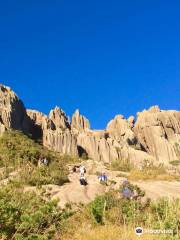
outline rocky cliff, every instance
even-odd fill
[[[10,129],[21,130],[27,133],[29,130],[30,120],[27,115],[26,112],[26,110],[22,102],[12,90],[8,87],[6,87],[1,84],[0,87],[0,133],[2,134],[6,129]]]
[[[171,161],[180,159],[180,112],[171,110],[167,111],[161,110],[156,106],[137,114],[137,118],[136,123],[133,116],[126,119],[121,115],[118,115],[108,123],[106,130],[94,130],[90,129],[90,124],[87,118],[81,115],[79,110],[76,110],[72,118],[71,122],[63,110],[57,107],[50,111],[49,115],[47,116],[35,110],[26,110],[22,102],[10,88],[0,85],[0,133],[1,135],[5,130],[10,129],[20,130],[33,136],[32,137],[41,139],[44,146],[64,154],[77,155],[81,156],[85,153],[90,158],[108,163],[113,161],[130,160],[133,164],[138,164],[148,159],[156,163],[162,162],[167,164]]]
[[[134,127],[134,132],[140,142],[146,151],[156,159],[156,161],[167,162],[180,159],[180,112],[171,110],[167,111],[160,110],[159,107],[155,106],[138,114],[137,122]]]

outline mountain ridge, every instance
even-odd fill
[[[162,163],[168,166],[171,161],[180,160],[180,112],[175,110],[160,110],[159,106],[154,106],[149,109],[137,113],[137,120],[131,115],[127,120],[121,115],[116,115],[107,125],[106,129],[102,130],[95,130],[91,129],[89,120],[81,114],[79,110],[76,110],[71,120],[67,117],[65,112],[61,108],[56,107],[50,111],[49,116],[35,110],[25,109],[24,104],[10,88],[0,84],[0,134],[9,129],[20,130],[26,134],[30,134],[34,138],[42,140],[43,145],[60,153],[78,156],[83,156],[106,163],[110,163],[114,161],[129,161],[133,164],[140,166],[147,160],[156,164]]]

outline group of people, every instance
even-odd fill
[[[123,198],[130,199],[134,199],[135,197],[134,191],[129,187],[130,185],[129,181],[127,179],[123,181],[122,188],[120,192]],[[85,174],[86,176],[86,169],[84,165],[79,165],[81,166],[74,166],[73,168],[73,172],[79,172],[80,174],[80,178],[79,180],[81,185],[86,186],[88,184]],[[106,185],[108,181],[108,177],[105,172],[101,172],[103,173],[99,174],[98,179],[100,183],[105,183]]]
[[[86,176],[86,169],[84,165],[79,165],[81,166],[74,166],[73,168],[73,172],[77,172],[77,170],[80,174],[80,178],[79,180],[81,185],[87,186],[86,185],[88,184]],[[108,179],[108,178],[105,172],[103,173],[101,173],[98,177],[98,179],[100,183],[107,183]]]
[[[122,185],[122,188],[121,193],[123,198],[130,199],[134,199],[136,196],[136,194],[131,190],[129,186],[130,186],[129,182],[126,178],[126,181],[125,179]],[[81,185],[86,186],[88,184],[85,174],[86,176],[86,169],[84,165],[77,166],[77,165],[72,168],[73,172],[77,172],[77,170],[80,174],[80,178],[79,180]],[[108,177],[105,172],[101,172],[103,173],[99,174],[98,179],[100,183],[105,183],[107,186],[108,178]],[[38,164],[39,168],[41,166],[48,166],[49,162],[47,158],[42,156],[39,159]]]

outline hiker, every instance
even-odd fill
[[[80,183],[81,185],[86,186],[87,185],[87,181],[84,175],[84,174],[80,176]]]
[[[75,165],[74,165],[72,169],[72,170],[75,174],[77,171],[80,167],[81,166]]]
[[[43,164],[47,166],[49,162],[48,162],[47,158],[44,158],[43,160]]]
[[[45,165],[46,167],[48,165],[49,161],[48,162],[47,158],[44,158],[40,157],[40,159],[38,161],[38,166],[40,167]]]
[[[129,187],[129,181],[126,179],[125,179],[122,185],[123,185],[122,192],[121,192],[123,197],[127,199],[131,199],[131,201],[134,197],[134,193]]]
[[[81,164],[79,171],[80,169],[80,175],[83,174],[87,173],[86,172],[86,168],[82,165]]]
[[[77,171],[77,167],[75,166],[73,166],[72,171],[75,173]]]
[[[43,158],[41,156],[38,161],[38,167],[41,167],[43,164]]]
[[[131,201],[134,197],[133,191],[131,191],[128,187],[124,187],[122,191],[122,196],[127,199],[131,199]]]
[[[100,182],[105,182],[106,184],[108,179],[106,173],[102,173],[98,178]]]

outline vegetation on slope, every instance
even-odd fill
[[[48,150],[39,144],[35,142],[27,136],[20,132],[16,131],[7,131],[0,139],[0,178],[3,179],[9,177],[13,172],[19,180],[25,184],[36,185],[50,184],[54,184],[61,185],[68,181],[68,177],[67,164],[78,160],[68,156],[61,156],[57,153]],[[40,157],[48,159],[48,166],[44,166],[38,167],[38,162]]]
[[[22,185],[16,183],[12,183],[0,188],[0,239],[9,239],[28,240],[35,239],[42,240],[53,239],[60,229],[61,220],[66,218],[73,213],[67,210],[61,210],[57,207],[57,203],[54,201],[45,201],[43,195],[38,195],[34,192],[30,191],[24,191]]]
[[[64,225],[66,226],[63,239],[68,240],[72,239],[77,240],[99,240],[116,239],[120,240],[124,239],[129,240],[139,239],[135,233],[135,228],[140,226],[146,229],[171,229],[173,232],[173,234],[161,235],[152,235],[145,234],[141,236],[141,239],[155,239],[162,240],[179,239],[180,225],[180,200],[171,201],[167,199],[162,199],[156,202],[152,202],[148,199],[144,202],[133,200],[128,200],[119,198],[116,192],[112,191],[102,196],[98,197],[91,203],[87,206],[85,206],[82,210],[66,220]]]
[[[139,239],[135,234],[134,229],[138,226],[148,229],[169,229],[173,230],[173,235],[143,235],[140,239],[145,240],[155,239],[162,240],[178,240],[180,231],[180,199],[172,201],[168,199],[161,199],[155,202],[151,202],[148,198],[146,201],[136,200],[129,200],[120,198],[119,192],[113,190],[101,196],[97,197],[94,201],[87,205],[74,206],[69,203],[64,210],[60,209],[55,201],[48,200],[46,195],[41,189],[38,191],[31,191],[25,186],[30,185],[40,186],[46,184],[57,184],[61,185],[68,180],[67,164],[78,160],[67,156],[61,156],[44,148],[19,132],[10,131],[12,132],[6,132],[0,140],[0,162],[2,178],[9,177],[13,172],[15,177],[4,186],[1,182],[0,193],[0,239],[6,240],[10,239],[19,240],[47,240],[51,239],[74,240],[105,240],[114,239],[120,240],[124,239],[129,240],[134,240]],[[38,167],[38,161],[40,157],[44,157],[48,159],[49,165]],[[140,195],[143,196],[143,192],[139,190]]]

